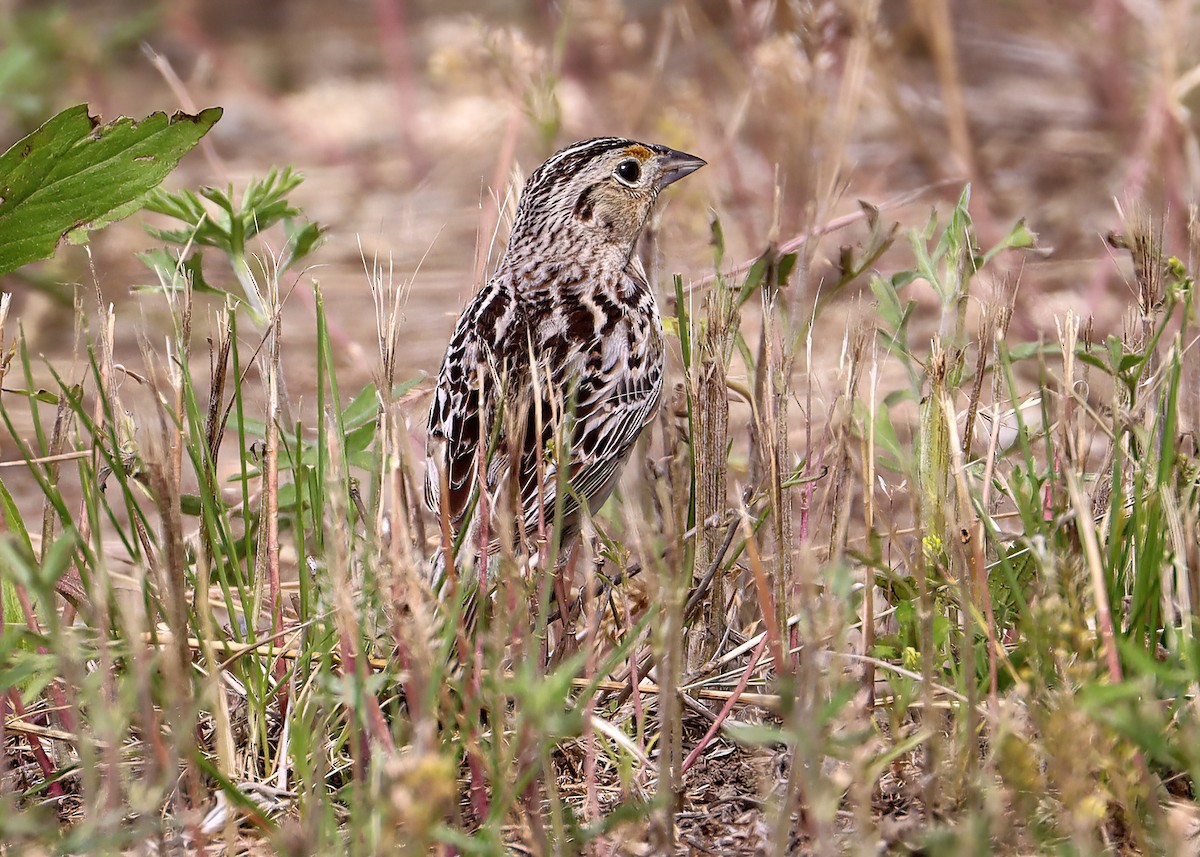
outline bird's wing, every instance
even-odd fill
[[[534,533],[538,525],[539,500],[544,500],[548,525],[554,513],[560,464],[554,449],[555,421],[568,424],[570,441],[568,479],[571,491],[563,499],[564,520],[572,521],[580,510],[580,500],[586,501],[593,512],[607,498],[638,437],[657,412],[662,386],[661,344],[656,336],[648,347],[656,353],[644,355],[642,359],[621,358],[615,366],[604,366],[602,351],[563,362],[560,378],[555,379],[558,390],[573,390],[574,415],[557,416],[571,409],[571,402],[550,402],[548,397],[542,397],[542,468],[540,480],[532,408],[521,454],[521,493],[527,528]]]
[[[507,347],[519,325],[516,300],[504,280],[490,281],[474,298],[459,318],[442,363],[431,407],[426,447],[425,500],[430,509],[439,512],[442,501],[456,530],[460,525],[477,482],[480,453],[486,457],[500,409],[501,389],[511,373],[513,357],[520,361],[525,349]],[[498,472],[497,462],[487,462],[490,475]],[[445,497],[440,497],[443,474],[448,491]]]

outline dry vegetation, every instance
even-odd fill
[[[5,853],[566,854],[1199,854],[1200,371],[1193,278],[1200,262],[1200,151],[1190,118],[1199,16],[1190,2],[632,2],[510,4],[484,15],[464,4],[377,0],[334,13],[324,3],[0,4],[0,126],[7,141],[73,100],[108,114],[214,103],[226,107],[205,154],[179,169],[175,186],[232,185],[234,192],[158,194],[135,222],[4,280],[3,355],[0,578],[6,599],[0,646],[0,850]],[[700,153],[711,165],[672,194],[644,248],[669,321],[674,389],[615,497],[596,517],[558,582],[505,549],[480,596],[466,574],[439,600],[424,581],[444,527],[419,502],[426,393],[455,311],[489,267],[524,171],[566,140],[615,131]],[[142,38],[162,53],[153,63],[133,46]]]

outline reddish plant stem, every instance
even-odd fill
[[[26,737],[32,753],[46,779],[51,780],[57,772],[55,767],[37,735],[27,733]],[[18,691],[14,688],[10,688],[6,696],[17,717],[21,720],[26,720],[26,712]],[[63,794],[61,784],[57,782],[50,782],[47,787],[48,792],[52,797],[61,798]]]
[[[732,694],[726,701],[717,717],[701,740],[689,754],[683,763],[680,773],[685,773],[692,765],[709,744],[727,718],[748,684],[749,679],[756,667],[766,647],[769,638],[765,635],[754,650],[749,662]]]

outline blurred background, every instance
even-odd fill
[[[1200,169],[1192,112],[1199,80],[1195,4],[1182,0],[1003,0],[707,0],[614,0],[469,3],[462,0],[295,0],[262,4],[243,0],[0,0],[0,146],[7,146],[62,108],[85,101],[104,119],[221,105],[226,113],[207,140],[168,180],[168,186],[234,185],[275,166],[294,164],[307,178],[290,199],[328,230],[309,272],[324,288],[349,382],[368,381],[378,361],[367,269],[377,261],[411,287],[400,373],[434,372],[457,311],[477,286],[504,236],[516,182],[560,145],[591,135],[618,134],[682,148],[708,159],[710,166],[665,195],[656,230],[657,283],[664,293],[674,271],[693,283],[711,274],[710,219],[722,219],[729,266],[754,257],[768,245],[811,236],[790,300],[810,306],[845,247],[865,238],[860,199],[907,227],[924,225],[934,207],[945,212],[969,181],[981,240],[998,241],[1020,217],[1039,235],[1043,252],[1013,258],[999,276],[1021,284],[1016,331],[1053,333],[1053,316],[1071,307],[1105,330],[1118,330],[1132,294],[1123,260],[1106,246],[1105,234],[1120,227],[1119,208],[1143,207],[1161,217],[1167,251],[1187,258],[1188,214]],[[55,259],[4,279],[35,352],[70,351],[73,288],[93,282],[84,250],[65,246]],[[95,236],[92,251],[99,288],[131,330],[167,323],[161,296],[130,296],[130,287],[153,279],[132,253],[154,246],[138,215]],[[292,371],[312,359],[312,296],[306,280],[289,301],[285,345]],[[876,265],[885,274],[912,264],[907,242],[901,239]],[[137,360],[136,335],[118,336],[118,352]],[[839,300],[849,314],[866,282]],[[838,348],[845,328],[830,324],[829,345]]]

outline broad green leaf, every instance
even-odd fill
[[[379,407],[375,383],[368,383],[343,411],[342,420],[347,431],[376,419],[379,412]]]
[[[209,108],[196,115],[155,113],[139,121],[123,117],[104,125],[88,114],[86,104],[65,110],[0,155],[0,274],[51,255],[62,238],[81,244],[90,230],[99,229],[138,210],[146,193],[154,189],[221,116],[221,108]]]
[[[379,415],[379,398],[376,392],[376,384],[366,384],[342,412],[342,423],[348,433],[369,422],[373,425]],[[417,372],[413,377],[391,386],[392,402],[407,395],[426,378],[425,372]]]

